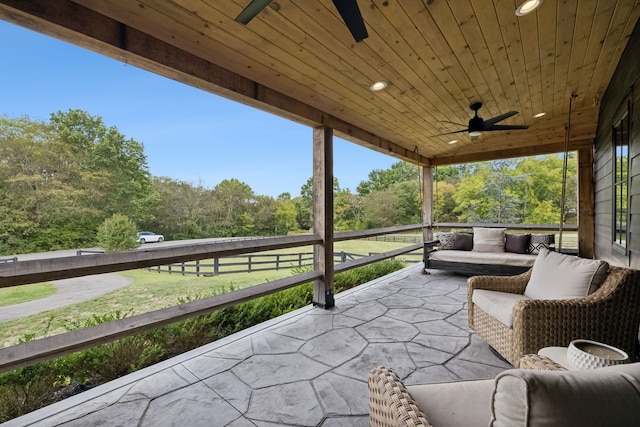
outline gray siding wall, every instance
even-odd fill
[[[595,258],[606,260],[613,265],[630,267],[640,269],[640,79],[640,21],[636,26],[601,102],[598,127],[595,144],[594,169],[595,213]],[[613,168],[612,127],[616,118],[630,94],[632,98],[631,121],[629,178],[629,199],[628,203],[630,218],[628,225],[630,231],[628,243],[628,250],[626,254],[615,248],[612,242],[613,224],[613,196],[612,192],[613,178]]]

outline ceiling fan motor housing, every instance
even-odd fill
[[[468,130],[469,132],[478,131],[483,131],[484,129],[483,119],[481,117],[475,116],[469,120],[468,126]]]

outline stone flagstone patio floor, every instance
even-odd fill
[[[468,329],[466,305],[466,277],[433,270],[431,275],[422,274],[422,264],[417,264],[336,296],[336,307],[331,310],[306,307],[80,394],[8,422],[6,426],[218,426],[242,427],[303,426],[368,426],[367,373],[376,365],[390,366],[409,384],[492,378],[511,366],[491,352],[487,344]]]

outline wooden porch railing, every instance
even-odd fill
[[[243,302],[309,282],[322,277],[323,271],[316,270],[211,297],[137,315],[90,327],[31,341],[0,349],[0,372],[5,372],[119,339],[162,326]],[[322,243],[317,235],[304,235],[208,243],[162,248],[155,248],[107,254],[93,254],[71,257],[22,261],[0,265],[0,288],[39,282],[148,267],[185,261],[198,260],[279,249],[297,247]],[[341,263],[334,267],[334,272],[341,272],[422,249],[422,242],[395,250]],[[422,224],[334,234],[334,241],[342,241],[422,229]]]
[[[163,248],[155,248],[107,254],[89,254],[80,256],[12,262],[0,264],[0,287],[8,287],[53,280],[157,266],[167,264],[304,246],[322,243],[318,235],[303,235],[195,244]],[[308,272],[216,296],[121,319],[91,327],[31,341],[0,349],[0,373],[27,366],[77,351],[110,342],[148,330],[223,308],[306,283],[322,277],[323,271],[315,270]],[[344,262],[334,266],[334,273],[341,272],[422,249],[424,244],[420,242],[398,249]],[[334,233],[334,241],[344,241],[424,229],[422,224],[377,229]],[[557,230],[558,226],[509,224],[477,224],[476,226],[490,226],[532,230]],[[441,223],[434,226],[460,228],[471,227],[475,224],[451,224]]]

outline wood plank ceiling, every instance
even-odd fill
[[[32,1],[0,0],[0,18],[34,29],[222,95],[315,126],[323,123],[333,127],[339,137],[409,160],[434,165],[560,151],[564,146],[571,94],[577,94],[572,106],[570,143],[572,148],[594,143],[599,103],[640,14],[639,0],[548,0],[534,13],[521,17],[514,15],[519,0],[358,0],[369,35],[364,41],[356,43],[330,0],[308,1],[276,0],[245,26],[234,20],[250,0],[36,0]],[[486,132],[473,142],[467,133],[438,136],[464,127],[473,114],[469,105],[480,100],[484,105],[478,114],[485,119],[513,110],[520,113],[499,124],[530,125],[528,130]],[[390,83],[383,92],[371,92],[369,85],[380,79]],[[534,114],[546,112],[543,118],[534,118]]]

